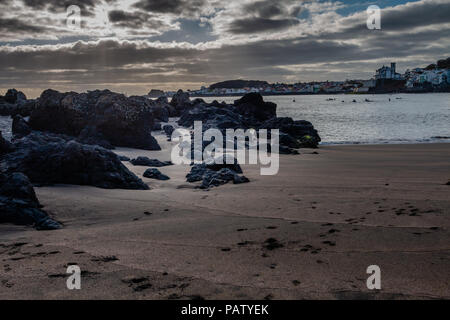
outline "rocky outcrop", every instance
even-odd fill
[[[13,146],[10,142],[3,138],[1,131],[0,132],[0,157],[1,157],[7,153],[11,152],[13,150]]]
[[[189,94],[183,91],[184,90],[179,90],[175,95],[174,94],[170,103],[177,111],[181,111],[186,108],[190,106],[190,99]]]
[[[174,165],[169,161],[163,161],[165,162],[155,159],[151,159],[147,157],[138,157],[138,158],[130,160],[131,163],[136,166],[140,166],[157,167],[161,167]]]
[[[276,104],[265,102],[260,94],[256,93],[252,93],[246,95],[240,99],[235,101],[234,105],[230,105],[223,103],[214,102],[210,104],[204,102],[203,100],[191,102],[191,107],[184,110],[178,122],[179,126],[192,127],[195,121],[201,121],[203,126],[204,131],[211,128],[215,128],[221,130],[224,135],[226,129],[269,129],[280,129],[280,153],[287,154],[299,154],[293,149],[302,148],[316,148],[321,140],[319,135],[310,122],[301,120],[295,121],[291,118],[280,118],[276,117]]]
[[[22,116],[18,115],[13,116],[12,128],[12,132],[15,138],[21,138],[31,133],[32,131],[28,123],[24,120]]]
[[[278,118],[276,117],[268,120],[262,123],[259,127],[259,129],[278,129],[285,135],[280,135],[280,144],[288,147],[295,148],[293,144],[293,139],[298,141],[300,145],[299,148],[316,148],[321,140],[321,139],[317,131],[310,122],[302,120],[295,121],[291,118],[287,117],[282,117]]]
[[[129,162],[130,160],[130,158],[126,156],[120,155],[118,156],[120,161],[125,162]]]
[[[154,168],[149,168],[151,169],[147,169],[144,173],[143,176],[147,178],[159,180],[164,181],[171,179],[166,175],[162,174],[159,170]]]
[[[84,145],[72,140],[68,140],[63,136],[38,132],[33,132],[25,137],[14,142],[14,151],[6,154],[0,163],[0,168],[2,172],[10,173],[21,172],[28,176],[31,182],[42,185],[57,184],[89,185],[109,189],[125,189],[148,190],[148,186],[144,183],[124,166],[116,154],[98,146]]]
[[[32,185],[27,177],[21,173],[4,174],[0,173],[0,223],[11,223],[21,225],[31,225],[40,230],[49,230],[62,228],[60,224],[49,217],[47,213],[41,209],[42,207],[37,198]]]
[[[155,89],[151,89],[149,93],[148,94],[149,98],[158,98],[162,96],[164,96],[164,94],[165,94],[163,90]]]
[[[28,100],[27,99],[24,93],[15,89],[9,89],[6,94],[5,93],[4,99],[7,103],[14,104],[18,102],[24,101]]]
[[[225,166],[209,166],[205,164],[197,164],[192,166],[190,173],[186,177],[188,182],[194,183],[192,182],[202,181],[202,182],[199,188],[204,189],[209,189],[213,187],[217,187],[226,184],[231,181],[235,184],[248,183],[249,179],[244,176],[240,176],[237,172]]]
[[[5,116],[13,116],[17,114],[24,116],[29,116],[34,108],[35,104],[35,100],[27,100],[27,99],[24,93],[15,89],[9,89],[5,95],[6,96],[0,96],[0,115]]]
[[[81,143],[84,144],[93,145],[97,145],[102,147],[106,149],[112,150],[116,148],[106,139],[106,138],[103,134],[99,132],[95,126],[87,125],[80,133],[76,140]]]
[[[45,90],[38,100],[29,120],[30,126],[33,130],[46,131],[63,134],[75,137],[80,136],[80,141],[86,141],[86,135],[82,134],[86,127],[89,133],[95,128],[96,135],[102,137],[100,141],[106,141],[112,146],[139,148],[149,150],[161,150],[155,138],[151,136],[151,130],[154,122],[154,118],[152,101],[144,97],[129,97],[106,90],[101,91],[97,90],[79,94],[74,92],[62,93],[52,90]]]
[[[276,116],[277,105],[273,103],[269,102],[264,102],[263,97],[258,93],[250,93],[245,95],[240,99],[235,101],[234,104],[236,106],[237,112],[243,116],[249,123],[253,124],[268,120]]]
[[[173,126],[171,125],[164,125],[162,128],[162,129],[166,134],[170,138],[175,130]]]
[[[218,102],[213,102],[212,104],[202,103],[198,103],[191,108],[183,112],[178,122],[179,126],[189,127],[193,126],[195,121],[201,121],[203,126],[203,131],[212,128],[222,129],[224,130],[229,128],[231,129],[246,128],[243,117],[237,113],[235,108],[232,106],[219,104]]]

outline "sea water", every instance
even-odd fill
[[[434,93],[430,94],[358,95],[312,95],[290,96],[264,96],[265,101],[272,101],[278,105],[277,112],[278,117],[291,117],[296,120],[306,120],[311,122],[318,131],[322,139],[322,144],[364,144],[446,142],[450,142],[450,93]],[[236,97],[209,97],[204,99],[209,102],[214,100],[230,102],[235,101]]]
[[[364,144],[450,142],[450,93],[434,93],[430,94],[363,95],[312,95],[290,96],[264,96],[265,101],[272,101],[278,105],[277,112],[278,117],[291,117],[297,120],[308,120],[314,125],[322,139],[322,144]],[[9,139],[11,135],[11,119],[7,117],[0,117],[0,129],[5,137]],[[208,102],[215,100],[231,103],[239,97],[208,97],[203,99]]]

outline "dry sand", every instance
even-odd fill
[[[40,201],[55,218],[64,223],[64,229],[56,231],[36,231],[27,227],[0,225],[0,299],[179,299],[203,298],[208,299],[346,299],[391,298],[395,299],[450,298],[450,186],[445,185],[450,178],[450,144],[422,144],[418,145],[324,146],[314,155],[312,150],[304,150],[301,156],[281,156],[280,171],[276,176],[260,176],[257,166],[243,166],[244,174],[252,180],[249,184],[224,186],[207,191],[197,190],[184,181],[189,167],[175,166],[160,169],[172,180],[165,182],[143,179],[153,188],[149,191],[105,190],[91,187],[63,186],[36,188]],[[78,264],[83,272],[81,290],[69,291],[66,287],[66,269],[68,264]],[[382,290],[374,293],[366,288],[366,268],[370,265],[380,265]],[[168,153],[121,149],[117,153],[130,156],[144,155],[168,161]],[[267,249],[264,242],[271,237],[283,247]],[[139,175],[147,168],[126,165]]]

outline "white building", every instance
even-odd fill
[[[411,88],[422,85],[425,83],[430,83],[433,85],[441,85],[446,83],[450,83],[450,69],[440,69],[431,70],[419,69],[415,69],[407,72],[406,75],[407,82],[406,83],[406,87]]]
[[[397,80],[401,80],[402,78],[401,74],[397,73],[396,70],[396,63],[391,63],[391,67],[384,66],[376,71],[375,79],[377,80],[382,79],[388,79]]]

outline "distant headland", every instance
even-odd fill
[[[397,73],[397,64],[394,62],[387,66],[383,66],[377,70],[371,79],[365,80],[328,81],[316,82],[299,82],[290,84],[286,83],[269,83],[266,81],[237,79],[239,80],[229,80],[213,84],[208,87],[204,86],[197,90],[187,90],[191,97],[224,96],[241,96],[248,93],[259,93],[262,95],[292,95],[325,94],[373,94],[396,93],[416,93],[439,92],[450,92],[450,57],[431,64],[424,68],[419,68],[409,69],[403,74]],[[176,94],[176,91],[171,91],[165,92],[161,90],[154,89],[149,93],[149,97],[156,98],[163,96],[171,97]]]

